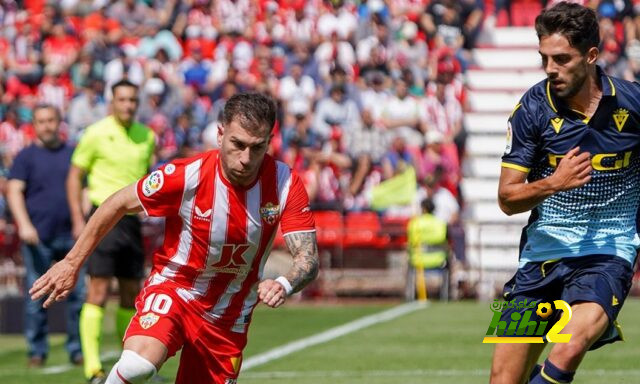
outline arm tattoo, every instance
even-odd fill
[[[319,261],[316,238],[315,232],[302,232],[298,233],[287,234],[284,238],[288,248],[293,257],[293,266],[285,276],[291,284],[294,292],[300,291],[305,286],[317,277],[319,266]]]

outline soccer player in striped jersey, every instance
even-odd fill
[[[44,307],[67,296],[74,285],[79,268],[103,235],[123,214],[143,211],[150,216],[166,216],[164,244],[154,255],[152,270],[136,302],[136,312],[126,332],[122,356],[108,375],[107,383],[141,383],[152,377],[167,359],[182,349],[176,383],[236,383],[253,309],[260,301],[273,308],[283,305],[288,295],[300,290],[317,276],[318,258],[314,222],[306,192],[300,178],[285,165],[266,154],[276,118],[275,104],[270,98],[256,93],[236,94],[226,103],[218,133],[219,150],[207,152],[188,159],[175,160],[111,196],[93,215],[75,246],[64,260],[53,266],[30,290],[32,297],[49,296]],[[282,230],[286,244],[293,257],[293,264],[288,272],[274,280],[261,277],[278,225]]]

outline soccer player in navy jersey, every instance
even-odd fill
[[[607,76],[597,64],[600,40],[597,16],[594,11],[580,5],[562,2],[544,11],[536,19],[535,26],[539,41],[539,51],[547,78],[529,89],[515,108],[508,122],[507,146],[503,157],[498,196],[500,208],[508,215],[531,211],[529,222],[522,232],[518,271],[504,287],[505,300],[548,302],[563,300],[571,306],[572,318],[561,333],[572,334],[569,342],[553,344],[543,365],[535,365],[546,344],[496,344],[491,372],[491,384],[548,383],[570,383],[587,351],[622,338],[616,318],[630,289],[634,263],[640,240],[637,234],[636,219],[640,190],[640,159],[638,155],[640,140],[640,85]],[[509,322],[515,309],[506,309],[501,319]],[[556,311],[547,329],[558,319]]]

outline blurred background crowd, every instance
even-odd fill
[[[269,151],[301,174],[314,209],[345,212],[375,209],[387,216],[410,217],[419,213],[420,202],[425,196],[434,199],[437,216],[452,225],[458,224],[464,200],[459,188],[465,151],[464,113],[466,109],[465,70],[474,67],[471,52],[483,28],[505,25],[531,24],[537,13],[526,12],[532,2],[539,8],[555,1],[509,0],[157,0],[1,0],[0,19],[0,190],[15,155],[34,140],[32,109],[39,102],[54,104],[63,114],[63,134],[68,142],[76,143],[86,127],[109,114],[110,86],[124,77],[141,87],[138,119],[157,133],[156,165],[216,147],[217,126],[225,101],[235,92],[252,90],[269,94],[278,101],[279,121]],[[609,74],[633,80],[640,78],[640,0],[604,0],[584,2],[597,9],[601,19],[602,45],[601,64]],[[374,189],[383,183],[410,170],[414,171],[417,192],[413,201],[396,203],[396,189],[381,197]],[[6,204],[0,196],[0,222],[5,226]],[[376,205],[376,196],[385,202]]]

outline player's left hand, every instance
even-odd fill
[[[284,287],[279,283],[274,280],[270,279],[266,279],[259,283],[258,290],[259,299],[265,304],[273,308],[277,308],[285,302],[286,298],[286,292]]]

